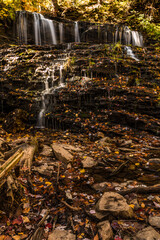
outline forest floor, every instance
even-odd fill
[[[88,68],[88,76],[75,77],[73,82],[68,74],[67,87],[60,89],[56,96],[58,104],[54,106],[54,112],[46,114],[46,121],[49,127],[52,115],[54,115],[57,126],[63,130],[54,130],[46,128],[39,129],[32,127],[25,129],[25,125],[19,127],[20,133],[15,132],[19,123],[15,116],[17,112],[13,111],[11,115],[6,116],[2,115],[0,135],[0,159],[1,163],[0,176],[1,184],[0,191],[1,195],[0,202],[0,240],[41,239],[104,239],[125,240],[160,239],[160,186],[159,182],[160,176],[160,140],[159,135],[160,131],[159,108],[159,51],[151,48],[141,49],[134,49],[140,61],[136,61],[128,57],[117,54],[117,49],[104,45],[93,45],[89,48],[87,44],[73,44],[73,50],[71,56],[72,64],[68,66],[75,73]],[[21,47],[9,46],[7,50],[2,49],[3,53],[1,60],[2,68],[8,65],[7,58],[12,60],[13,55],[18,54],[19,60],[15,63],[10,62],[10,67],[1,78],[4,91],[2,95],[7,107],[16,98],[19,109],[28,98],[32,104],[26,106],[32,109],[34,93],[28,92],[24,95],[23,85],[26,81],[27,71],[32,73],[30,61],[40,64],[49,53],[55,57],[61,50],[39,47],[34,47],[26,52],[26,46]],[[93,71],[93,77],[88,77]]]

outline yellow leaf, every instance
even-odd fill
[[[139,163],[135,163],[136,166],[139,166],[141,164]]]
[[[145,208],[145,204],[143,202],[141,205],[142,208]]]
[[[130,204],[129,206],[134,209],[135,205],[134,204]]]
[[[81,173],[85,173],[85,169],[81,169],[80,172]]]
[[[49,186],[53,184],[50,182],[45,182],[45,184]]]
[[[21,237],[17,235],[16,235],[12,237],[14,240],[20,240]]]
[[[116,151],[115,154],[119,154],[119,151]]]

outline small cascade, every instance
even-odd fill
[[[37,45],[41,45],[42,44],[41,39],[41,35],[40,20],[40,16],[42,15],[35,13],[33,13],[34,19],[34,26],[35,40],[35,44]]]
[[[80,42],[80,40],[79,27],[78,22],[75,22],[75,42]]]
[[[20,44],[27,44],[27,21],[26,12],[24,11],[20,11],[19,14],[18,19],[17,30],[18,36],[18,40]]]
[[[136,57],[132,50],[132,48],[128,46],[125,46],[124,50],[125,49],[128,56],[137,61],[139,61],[138,57],[137,59]]]
[[[132,31],[132,44],[133,46],[137,46],[142,47],[143,45],[143,37],[140,33],[136,31]]]
[[[125,44],[128,45],[132,44],[134,46],[142,47],[143,45],[143,37],[140,33],[136,31],[131,31],[126,25],[124,28],[124,36]]]
[[[59,77],[60,81],[60,85],[64,84],[63,83],[63,65],[60,65],[59,72],[60,76]]]
[[[37,45],[41,45],[47,43],[53,44],[57,44],[57,42],[55,30],[54,24],[52,20],[44,18],[44,16],[40,14],[36,13],[33,13],[34,17],[34,26],[35,40],[35,44]]]
[[[60,43],[63,43],[64,39],[64,30],[63,23],[59,23],[59,31],[60,39]]]

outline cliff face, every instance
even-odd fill
[[[43,116],[43,125],[50,128],[75,129],[81,129],[86,125],[85,120],[90,118],[89,125],[91,120],[95,121],[92,115],[100,115],[99,119],[100,125],[103,121],[116,122],[133,127],[138,127],[150,131],[159,132],[159,128],[156,122],[159,117],[159,60],[160,56],[158,51],[152,48],[132,48],[132,56],[127,52],[126,48],[121,45],[94,44],[84,43],[73,43],[71,44],[61,44],[53,46],[21,46],[5,47],[1,49],[1,113],[6,114],[18,108],[22,109],[29,113],[29,124],[36,126],[40,112]],[[75,112],[80,112],[80,116],[78,118]],[[139,116],[137,121],[137,115]]]

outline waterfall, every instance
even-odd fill
[[[132,44],[133,46],[137,46],[142,47],[143,45],[143,37],[140,33],[136,31],[132,31]]]
[[[63,84],[63,65],[60,65],[59,71],[60,75],[59,79],[60,77],[60,84]]]
[[[134,31],[130,30],[128,26],[119,26],[108,24],[103,25],[97,24],[99,25],[89,23],[77,22],[61,22],[53,21],[44,17],[42,14],[22,11],[17,12],[17,32],[19,43],[24,44],[33,44],[34,41],[36,45],[67,43],[85,41],[91,42],[108,43],[115,43],[119,42],[125,45],[131,45],[141,47],[143,46],[143,37],[138,31]],[[80,37],[79,26],[81,26],[81,35]],[[57,36],[57,30],[59,30],[59,36]]]
[[[79,27],[78,22],[75,22],[75,42],[80,42],[80,40]]]
[[[54,24],[52,20],[44,18],[44,16],[40,14],[36,13],[33,13],[34,17],[34,24],[35,40],[35,44],[37,45],[41,45],[43,44],[41,43],[46,41],[48,35],[49,42],[51,42],[51,44],[57,44],[57,42],[55,30]],[[44,40],[42,41],[42,35]]]
[[[127,45],[132,44],[134,46],[142,47],[143,45],[143,37],[140,33],[136,31],[131,31],[126,25],[124,28],[124,36],[125,44]]]
[[[124,50],[125,49],[128,56],[137,61],[139,61],[138,57],[137,59],[136,57],[132,50],[132,48],[128,46],[125,46]]]
[[[45,113],[46,106],[45,101],[45,95],[42,95],[42,107],[38,115],[37,129],[38,128],[44,128],[45,126],[45,115],[44,117]]]
[[[20,44],[27,44],[27,21],[26,12],[24,11],[20,11],[19,14],[17,28],[18,35],[18,39]]]
[[[34,17],[34,26],[35,40],[35,44],[37,45],[41,45],[41,35],[40,20],[40,16],[42,15],[35,13],[33,13]]]
[[[64,30],[63,23],[59,23],[59,27],[60,39],[60,43],[63,43],[64,39],[64,33],[63,28]]]

